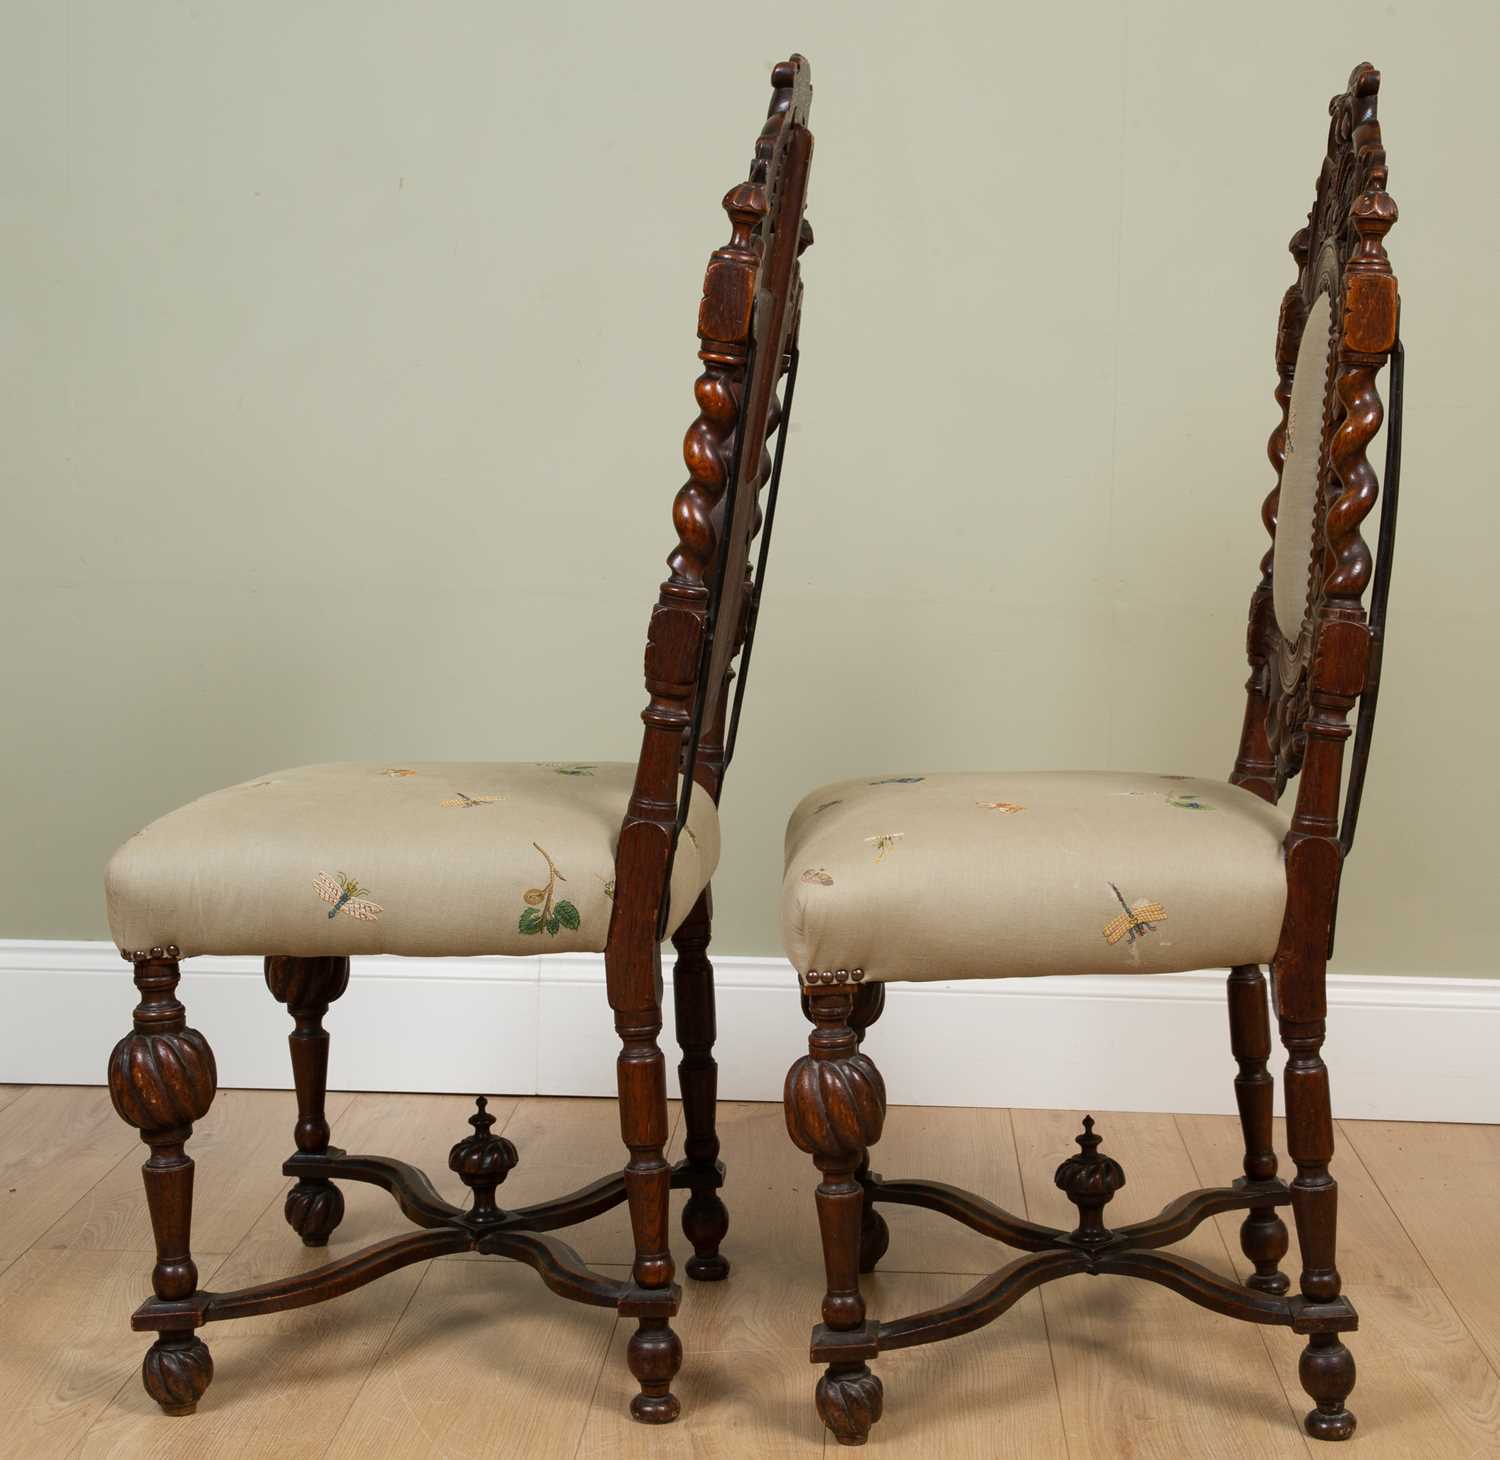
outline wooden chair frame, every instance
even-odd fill
[[[1146,1221],[1110,1230],[1102,1211],[1125,1177],[1085,1118],[1079,1153],[1060,1165],[1055,1181],[1079,1210],[1078,1226],[1067,1232],[1024,1220],[971,1193],[927,1180],[887,1181],[870,1169],[869,1149],[881,1135],[885,1112],[884,1082],[861,1044],[884,1003],[884,985],[862,983],[860,969],[808,975],[803,1005],[814,1026],[807,1055],[793,1064],[784,1091],[788,1129],[822,1174],[816,1197],[828,1281],[820,1325],[812,1333],[811,1359],[827,1367],[815,1390],[819,1413],[841,1443],[862,1444],[883,1409],[883,1389],[868,1362],[881,1353],[955,1337],[990,1323],[1034,1287],[1074,1273],[1133,1275],[1165,1286],[1203,1307],[1249,1322],[1285,1326],[1307,1338],[1298,1372],[1315,1405],[1304,1421],[1308,1434],[1327,1441],[1348,1438],[1356,1423],[1345,1402],[1355,1382],[1354,1361],[1341,1336],[1358,1326],[1335,1264],[1337,1187],[1328,1169],[1334,1146],[1328,1077],[1321,1055],[1326,1019],[1325,980],[1343,861],[1352,844],[1373,721],[1395,523],[1393,498],[1384,513],[1371,620],[1362,605],[1373,562],[1359,527],[1376,502],[1378,481],[1365,453],[1384,416],[1375,378],[1389,357],[1399,391],[1398,290],[1382,241],[1396,219],[1376,111],[1380,74],[1364,63],[1332,102],[1328,147],[1308,225],[1290,241],[1299,276],[1282,302],[1276,349],[1280,419],[1267,448],[1278,479],[1261,513],[1273,540],[1249,608],[1247,712],[1231,781],[1274,803],[1291,777],[1302,773],[1285,849],[1288,899],[1272,973],[1280,1035],[1289,1055],[1285,1075],[1289,1151],[1298,1173],[1289,1185],[1278,1177],[1272,1134],[1271,1043],[1265,978],[1257,965],[1234,967],[1227,980],[1230,1038],[1245,1153],[1242,1176],[1231,1184],[1189,1192]],[[1307,309],[1323,289],[1332,294],[1332,332],[1310,560],[1282,566],[1309,576],[1303,629],[1294,644],[1283,636],[1273,611],[1274,541],[1293,375]],[[882,1322],[868,1317],[858,1274],[874,1270],[890,1242],[880,1203],[925,1207],[1029,1254],[1001,1268],[957,1299],[912,1316]],[[1254,1270],[1243,1286],[1162,1248],[1182,1240],[1210,1215],[1245,1210],[1240,1243]],[[1278,1208],[1291,1205],[1303,1259],[1297,1294],[1278,1267],[1290,1244]],[[1340,826],[1340,784],[1349,715],[1360,704],[1350,788]],[[1387,485],[1393,492],[1399,473],[1400,421],[1394,413],[1387,439]]]
[[[681,1363],[682,1345],[670,1325],[681,1301],[668,1236],[670,1190],[688,1190],[682,1225],[695,1251],[686,1269],[697,1280],[723,1279],[729,1267],[718,1249],[728,1227],[715,1127],[716,1072],[710,893],[706,888],[675,934],[674,992],[686,1137],[684,1158],[670,1166],[664,1157],[668,1120],[662,1029],[661,945],[673,855],[695,786],[718,801],[741,703],[729,695],[737,655],[744,690],[788,418],[776,395],[784,374],[789,407],[801,301],[799,258],[812,239],[803,217],[812,144],[810,68],[795,55],[772,71],[773,96],[748,178],[723,198],[733,236],[710,256],[700,310],[699,412],[683,444],[690,476],[673,504],[678,540],[648,628],[643,744],[616,854],[614,902],[605,955],[608,996],[621,1044],[618,1067],[621,1132],[630,1157],[624,1168],[556,1200],[504,1211],[494,1197],[518,1156],[479,1100],[470,1135],[453,1145],[448,1164],[474,1195],[467,1210],[444,1201],[421,1170],[390,1157],[348,1154],[333,1145],[325,1109],[329,1048],[323,1017],[349,985],[348,957],[267,957],[265,982],[295,1022],[289,1039],[298,1110],[284,1215],[308,1247],[324,1246],[345,1212],[339,1179],[384,1187],[418,1232],[389,1239],[322,1267],[233,1292],[202,1291],[189,1247],[194,1165],[184,1146],[218,1088],[213,1054],[176,997],[181,954],[173,946],[126,952],[140,996],[131,1031],[115,1047],[107,1069],[113,1105],[150,1148],[143,1172],[157,1250],[152,1296],[133,1314],[132,1327],[157,1334],[142,1366],[146,1390],[168,1414],[191,1414],[212,1380],[213,1361],[197,1330],[206,1324],[324,1302],[415,1262],[471,1250],[531,1265],[553,1293],[637,1319],[627,1359],[640,1388],[630,1410],[642,1422],[669,1423],[680,1411],[670,1384]],[[596,1272],[554,1233],[624,1203],[630,1208],[636,1255],[628,1282]],[[770,481],[758,569],[750,572],[749,547],[761,525],[760,490]],[[777,433],[774,463],[763,447]]]

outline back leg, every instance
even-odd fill
[[[349,958],[276,956],[265,959],[265,979],[274,997],[287,1006],[296,1024],[289,1040],[299,1116],[294,1135],[298,1154],[327,1154],[332,1133],[326,1117],[326,1100],[329,1036],[321,1024],[330,1004],[344,993],[349,979]],[[286,1219],[308,1247],[324,1247],[344,1216],[344,1199],[337,1185],[322,1177],[303,1177],[288,1193],[284,1209]]]
[[[1250,1181],[1263,1181],[1276,1177],[1278,1163],[1272,1140],[1274,1080],[1267,1068],[1271,1047],[1266,981],[1259,965],[1240,965],[1230,971],[1227,988],[1232,1052],[1239,1065],[1235,1088],[1244,1144],[1244,1175]],[[1250,1207],[1240,1229],[1241,1249],[1254,1268],[1246,1286],[1278,1296],[1288,1291],[1290,1278],[1278,1268],[1289,1247],[1288,1231],[1275,1206]]]

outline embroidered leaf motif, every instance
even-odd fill
[[[331,921],[341,912],[359,921],[376,921],[383,911],[383,907],[364,897],[368,890],[343,872],[332,875],[320,871],[314,878],[314,888],[320,898],[332,906],[327,916]]]
[[[808,868],[801,873],[800,881],[804,883],[828,886],[834,885],[834,878],[825,868]]]
[[[527,889],[523,895],[523,901],[526,905],[519,918],[518,929],[521,934],[538,934],[545,930],[549,936],[556,936],[563,926],[576,930],[580,921],[576,907],[565,899],[554,903],[557,882],[566,880],[546,850],[533,841],[533,846],[546,861],[549,875],[544,887]]]
[[[819,814],[833,807],[843,803],[841,798],[837,798],[832,800],[825,802],[816,807],[813,813],[815,815]]]
[[[1163,905],[1153,900],[1139,899],[1133,904],[1127,904],[1117,885],[1111,882],[1110,886],[1123,911],[1104,926],[1102,932],[1106,942],[1112,946],[1119,943],[1123,937],[1132,945],[1147,933],[1156,931],[1156,924],[1166,919],[1167,913]]]
[[[864,838],[865,842],[872,845],[876,848],[876,855],[875,860],[877,864],[884,860],[887,853],[894,849],[895,845],[905,834],[898,832],[878,835]]]
[[[897,776],[873,780],[867,783],[873,786],[893,784],[912,784],[919,783],[925,780],[925,776]]]

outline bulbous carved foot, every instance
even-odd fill
[[[308,1178],[299,1181],[287,1194],[284,1209],[285,1219],[308,1248],[325,1247],[331,1235],[341,1222],[345,1213],[345,1202],[341,1191],[333,1182],[319,1178]]]
[[[859,1272],[864,1273],[873,1272],[888,1250],[890,1242],[890,1232],[884,1217],[872,1206],[866,1206],[862,1216],[859,1258]]]
[[[863,1363],[831,1366],[816,1384],[815,1399],[818,1414],[839,1443],[845,1445],[862,1445],[867,1441],[871,1427],[881,1418],[883,1410],[883,1387],[880,1379]]]
[[[641,1392],[632,1399],[629,1409],[633,1418],[645,1424],[667,1424],[676,1420],[680,1413],[680,1403],[670,1390],[671,1381],[680,1368],[683,1353],[681,1341],[665,1319],[642,1319],[636,1333],[631,1337],[627,1351],[627,1362],[632,1374],[640,1384]]]
[[[688,1277],[701,1282],[723,1281],[731,1271],[729,1261],[718,1250],[730,1226],[727,1209],[715,1191],[691,1194],[684,1208],[682,1220],[683,1231],[694,1248],[694,1253],[686,1262],[685,1269]]]
[[[212,1380],[214,1371],[211,1355],[206,1345],[194,1335],[177,1335],[163,1334],[145,1354],[142,1372],[144,1386],[151,1398],[169,1415],[179,1416],[193,1413]]]
[[[1274,1211],[1251,1212],[1242,1223],[1240,1237],[1242,1250],[1255,1269],[1246,1279],[1246,1286],[1264,1293],[1279,1296],[1290,1290],[1289,1276],[1278,1269],[1288,1249],[1289,1239],[1286,1225]]]
[[[1353,1356],[1336,1334],[1319,1334],[1311,1336],[1299,1362],[1299,1377],[1304,1389],[1316,1402],[1316,1407],[1305,1417],[1304,1426],[1310,1437],[1328,1441],[1348,1440],[1356,1428],[1356,1418],[1344,1404],[1355,1383],[1355,1366]]]

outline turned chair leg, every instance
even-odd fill
[[[1234,1083],[1244,1144],[1244,1177],[1253,1182],[1272,1180],[1277,1174],[1277,1158],[1272,1139],[1274,1080],[1267,1068],[1271,1045],[1266,980],[1259,965],[1240,965],[1230,971],[1227,985],[1231,1048],[1240,1069]],[[1279,1266],[1289,1247],[1288,1230],[1274,1205],[1251,1207],[1241,1224],[1240,1239],[1242,1250],[1255,1269],[1246,1280],[1247,1286],[1275,1296],[1288,1292],[1289,1279]]]
[[[639,1011],[616,1010],[615,1020],[622,1047],[617,1066],[622,1137],[630,1153],[624,1176],[635,1246],[632,1280],[639,1288],[658,1292],[671,1289],[675,1269],[669,1248],[670,1167],[663,1154],[668,1132],[665,1061],[658,1043],[662,1024],[659,1007]],[[676,1420],[681,1406],[670,1385],[682,1363],[682,1345],[667,1316],[658,1311],[638,1317],[638,1329],[628,1343],[627,1362],[641,1389],[630,1405],[632,1417],[644,1423],[663,1424]]]
[[[858,1173],[868,1169],[867,1152],[881,1134],[885,1109],[884,1083],[872,1061],[859,1050],[859,1035],[853,1025],[856,994],[847,985],[812,987],[804,995],[804,1008],[816,1026],[809,1037],[809,1053],[794,1063],[787,1076],[784,1098],[788,1130],[795,1145],[812,1156],[822,1178],[815,1194],[828,1284],[821,1310],[825,1327],[837,1334],[859,1335],[865,1328],[866,1310],[859,1283],[866,1194]],[[863,1444],[884,1408],[882,1383],[862,1359],[831,1363],[816,1385],[815,1399],[819,1414],[840,1444]]]
[[[1328,1170],[1334,1147],[1328,1073],[1320,1054],[1325,1035],[1324,1021],[1296,1022],[1283,1017],[1280,1021],[1281,1039],[1289,1054],[1285,1075],[1289,1153],[1298,1170],[1290,1189],[1301,1254],[1300,1293],[1311,1302],[1327,1303],[1341,1295],[1341,1279],[1336,1264],[1337,1185]],[[1322,1440],[1343,1440],[1352,1436],[1357,1421],[1344,1403],[1355,1385],[1355,1360],[1338,1333],[1310,1334],[1299,1364],[1299,1379],[1316,1406],[1305,1418],[1306,1433]]]
[[[330,1004],[345,992],[350,974],[348,957],[301,957],[277,956],[265,958],[265,980],[273,996],[287,1007],[296,1024],[288,1039],[300,1117],[293,1132],[298,1154],[326,1155],[330,1149],[331,1130],[325,1114],[330,1039],[321,1022]],[[287,1194],[284,1210],[286,1220],[307,1247],[324,1247],[344,1216],[345,1206],[341,1189],[324,1177],[302,1177]]]
[[[685,1265],[688,1276],[701,1282],[726,1279],[731,1266],[719,1249],[730,1225],[727,1210],[718,1193],[724,1178],[716,1127],[717,1067],[712,1052],[716,1036],[714,974],[707,952],[711,934],[712,903],[707,887],[672,939],[678,955],[674,968],[673,989],[677,1036],[682,1053],[679,1070],[686,1138],[684,1144],[690,1194],[682,1215],[683,1232],[695,1250]]]
[[[151,1151],[142,1172],[158,1256],[151,1279],[156,1298],[170,1302],[190,1299],[196,1292],[198,1273],[189,1251],[194,1163],[184,1150],[194,1122],[206,1115],[217,1089],[213,1054],[202,1035],[186,1025],[184,1008],[174,995],[180,976],[177,949],[168,947],[126,955],[133,963],[140,1000],[133,1015],[133,1031],[117,1042],[108,1064],[109,1095],[119,1116],[138,1130]],[[161,1327],[143,1362],[143,1382],[148,1393],[168,1415],[192,1414],[214,1375],[210,1352],[190,1321],[180,1328]]]

